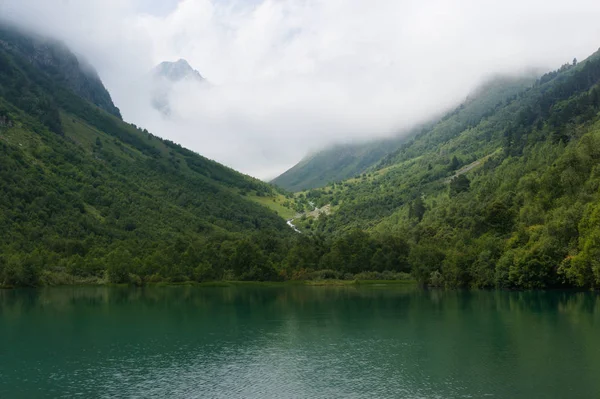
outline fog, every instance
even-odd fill
[[[582,60],[600,47],[599,1],[507,0],[503,1],[467,0],[408,1],[398,0],[181,0],[0,0],[0,17],[61,40],[94,65],[126,121],[142,126],[159,136],[173,140],[201,154],[261,179],[271,178],[286,170],[309,152],[337,142],[388,136],[462,101],[485,77],[500,73],[519,73],[532,68],[554,69],[576,57]],[[150,106],[152,88],[149,71],[161,61],[174,61],[183,57],[211,83],[207,90],[188,84],[177,85],[171,92],[172,117],[166,118]]]

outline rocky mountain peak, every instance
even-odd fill
[[[161,77],[176,82],[188,79],[193,79],[199,81],[205,81],[204,77],[196,70],[191,67],[187,60],[183,59],[172,62],[166,61],[159,64],[154,71],[155,76]]]

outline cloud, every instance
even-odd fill
[[[263,178],[275,176],[298,161],[309,151],[334,142],[371,138],[391,134],[463,99],[483,78],[495,73],[515,73],[532,67],[555,68],[575,57],[581,60],[600,47],[600,4],[595,1],[507,0],[503,1],[467,0],[344,0],[186,0],[178,1],[108,0],[0,0],[0,15],[61,39],[96,66],[125,119],[242,171]],[[209,90],[195,90],[193,86],[176,88],[172,101],[178,117],[166,121],[149,106],[148,71],[161,61],[184,58],[213,84]]]

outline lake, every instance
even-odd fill
[[[429,291],[410,286],[310,287],[311,286],[271,286],[113,288],[109,287],[50,288],[34,290],[0,290],[0,398],[95,397],[188,398],[600,398],[600,294],[569,292]]]

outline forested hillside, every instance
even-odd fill
[[[339,235],[339,240],[365,229],[373,236],[390,235],[403,242],[410,248],[405,259],[414,276],[423,283],[448,286],[535,288],[568,286],[597,287],[600,283],[600,104],[600,56],[596,54],[581,63],[573,62],[541,77],[534,86],[496,105],[492,111],[474,119],[462,105],[430,129],[424,130],[361,177],[302,194],[320,205],[332,203],[333,215],[298,223],[300,228],[324,234]],[[363,251],[347,248],[346,256],[352,258]]]
[[[331,183],[353,178],[364,173],[417,134],[430,129],[438,122],[438,118],[433,118],[429,121],[392,137],[357,143],[341,144],[333,146],[310,155],[296,165],[273,180],[272,183],[290,191],[299,191],[326,186]],[[500,104],[513,97],[534,83],[536,78],[532,72],[521,76],[497,76],[487,81],[472,93],[460,107],[460,117],[454,117],[452,122],[460,126],[467,124],[474,125],[482,118],[491,114]]]
[[[106,270],[111,281],[129,281],[132,276],[152,276],[156,279],[216,278],[211,266],[198,269],[201,262],[195,259],[183,268],[181,257],[190,257],[190,251],[218,251],[235,251],[238,245],[246,245],[256,234],[286,236],[292,233],[283,219],[250,198],[277,198],[281,196],[267,184],[234,171],[171,142],[157,138],[147,131],[125,123],[82,97],[63,77],[63,69],[50,73],[27,51],[37,52],[36,47],[26,48],[19,44],[31,40],[19,33],[3,31],[0,49],[0,248],[0,285],[33,285],[75,279],[92,281],[104,278]],[[261,278],[275,274],[272,265],[265,264],[252,271],[239,266],[237,277]],[[74,57],[58,44],[60,52],[47,43],[46,51],[57,55],[57,66],[63,65],[62,55],[71,61]],[[219,248],[209,247],[206,240],[217,240]]]

